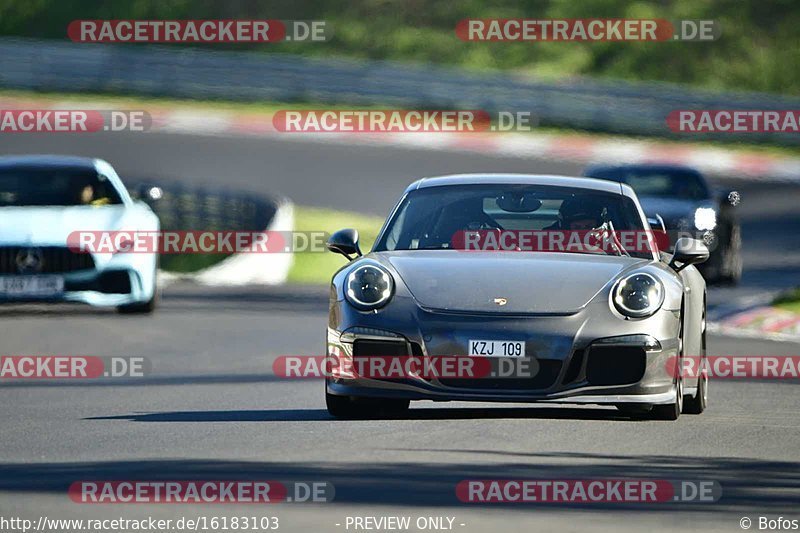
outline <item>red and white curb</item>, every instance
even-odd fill
[[[381,145],[438,151],[475,152],[507,157],[568,161],[582,164],[599,163],[646,163],[661,162],[683,164],[692,166],[709,175],[730,178],[800,182],[800,158],[783,157],[753,152],[737,151],[688,143],[669,143],[654,141],[644,141],[621,137],[605,137],[601,139],[588,135],[570,135],[529,132],[521,133],[479,132],[449,133],[348,133],[344,132],[306,133],[285,133],[274,128],[271,114],[247,114],[189,111],[176,111],[153,115],[153,131],[222,136],[235,135],[268,137],[292,141],[363,145]]]
[[[709,323],[709,331],[737,337],[760,338],[782,341],[800,342],[800,314],[770,306],[761,306],[734,314],[714,323]]]
[[[692,166],[707,174],[719,177],[750,180],[800,182],[800,158],[734,150],[693,143],[689,137],[685,143],[673,142],[647,141],[623,137],[597,137],[589,135],[573,134],[475,132],[471,133],[287,133],[278,131],[273,125],[271,113],[247,113],[197,109],[175,110],[156,106],[145,109],[153,120],[151,131],[198,135],[223,136],[253,136],[299,142],[331,143],[353,145],[377,145],[438,151],[482,153],[498,156],[544,160],[568,161],[580,164],[601,163],[647,163],[662,162]],[[109,109],[109,103],[81,100],[53,102],[0,97],[0,109]]]

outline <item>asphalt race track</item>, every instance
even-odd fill
[[[166,518],[253,515],[277,515],[283,531],[346,531],[346,516],[452,516],[455,531],[674,531],[681,530],[741,531],[739,520],[747,515],[757,530],[758,516],[800,518],[800,423],[797,416],[799,381],[711,381],[709,409],[701,416],[684,415],[676,422],[630,420],[614,410],[592,407],[419,403],[404,420],[334,421],[326,413],[319,380],[286,381],[272,375],[271,364],[279,354],[309,355],[322,353],[327,315],[325,287],[211,289],[179,284],[166,290],[161,309],[152,317],[123,317],[107,311],[68,306],[17,306],[0,308],[0,352],[4,354],[74,354],[148,357],[154,372],[146,378],[85,382],[7,381],[0,386],[3,428],[0,440],[0,515],[30,518]],[[574,174],[580,171],[574,164],[404,149],[342,146],[246,138],[231,139],[159,134],[117,134],[106,136],[4,135],[0,153],[68,153],[99,156],[111,161],[122,175],[209,184],[288,196],[298,203],[385,214],[407,183],[420,176],[463,171],[504,171]],[[709,300],[716,309],[762,298],[763,294],[796,284],[800,277],[800,220],[797,185],[729,182],[741,192],[746,275],[741,288],[710,289]],[[253,479],[328,481],[336,486],[336,501],[328,504],[280,504],[265,508],[243,505],[79,505],[67,498],[66,489],[74,480],[172,480]],[[715,480],[724,490],[719,502],[640,504],[461,504],[454,488],[463,479],[518,478],[619,478]],[[800,354],[800,345],[711,335],[709,355]]]

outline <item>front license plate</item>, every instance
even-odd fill
[[[525,357],[525,341],[479,340],[469,340],[469,356],[497,357]]]
[[[8,276],[0,277],[0,295],[24,297],[29,296],[53,296],[63,293],[64,289],[64,278],[61,276]]]

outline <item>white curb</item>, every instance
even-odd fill
[[[242,253],[232,255],[217,264],[197,272],[185,274],[159,271],[159,285],[163,287],[175,281],[190,281],[209,286],[277,285],[285,283],[290,269],[293,263],[293,253]],[[284,200],[278,205],[275,215],[265,231],[292,231],[294,227],[294,206],[290,201]]]

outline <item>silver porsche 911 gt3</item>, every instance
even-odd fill
[[[370,253],[362,256],[356,230],[344,229],[331,236],[327,247],[351,260],[332,279],[327,345],[328,357],[351,363],[378,357],[430,359],[438,357],[483,358],[493,360],[527,360],[529,372],[509,376],[492,373],[476,377],[407,373],[400,378],[360,373],[338,372],[326,377],[326,401],[330,414],[343,418],[402,414],[413,400],[588,403],[611,405],[633,415],[675,420],[682,412],[700,414],[707,404],[707,374],[703,370],[687,376],[683,364],[686,358],[705,363],[705,334],[706,284],[694,265],[706,260],[709,252],[701,242],[684,238],[674,244],[674,254],[668,255],[647,239],[647,247],[618,236],[651,230],[634,191],[626,184],[579,177],[492,174],[447,176],[421,179],[409,186],[387,220]],[[541,245],[541,235],[580,235],[574,247],[565,246],[562,236],[555,247]],[[609,246],[583,246],[587,234],[600,239]],[[508,246],[463,247],[464,240],[485,244],[502,242]],[[538,246],[523,245],[522,234],[539,236]]]

